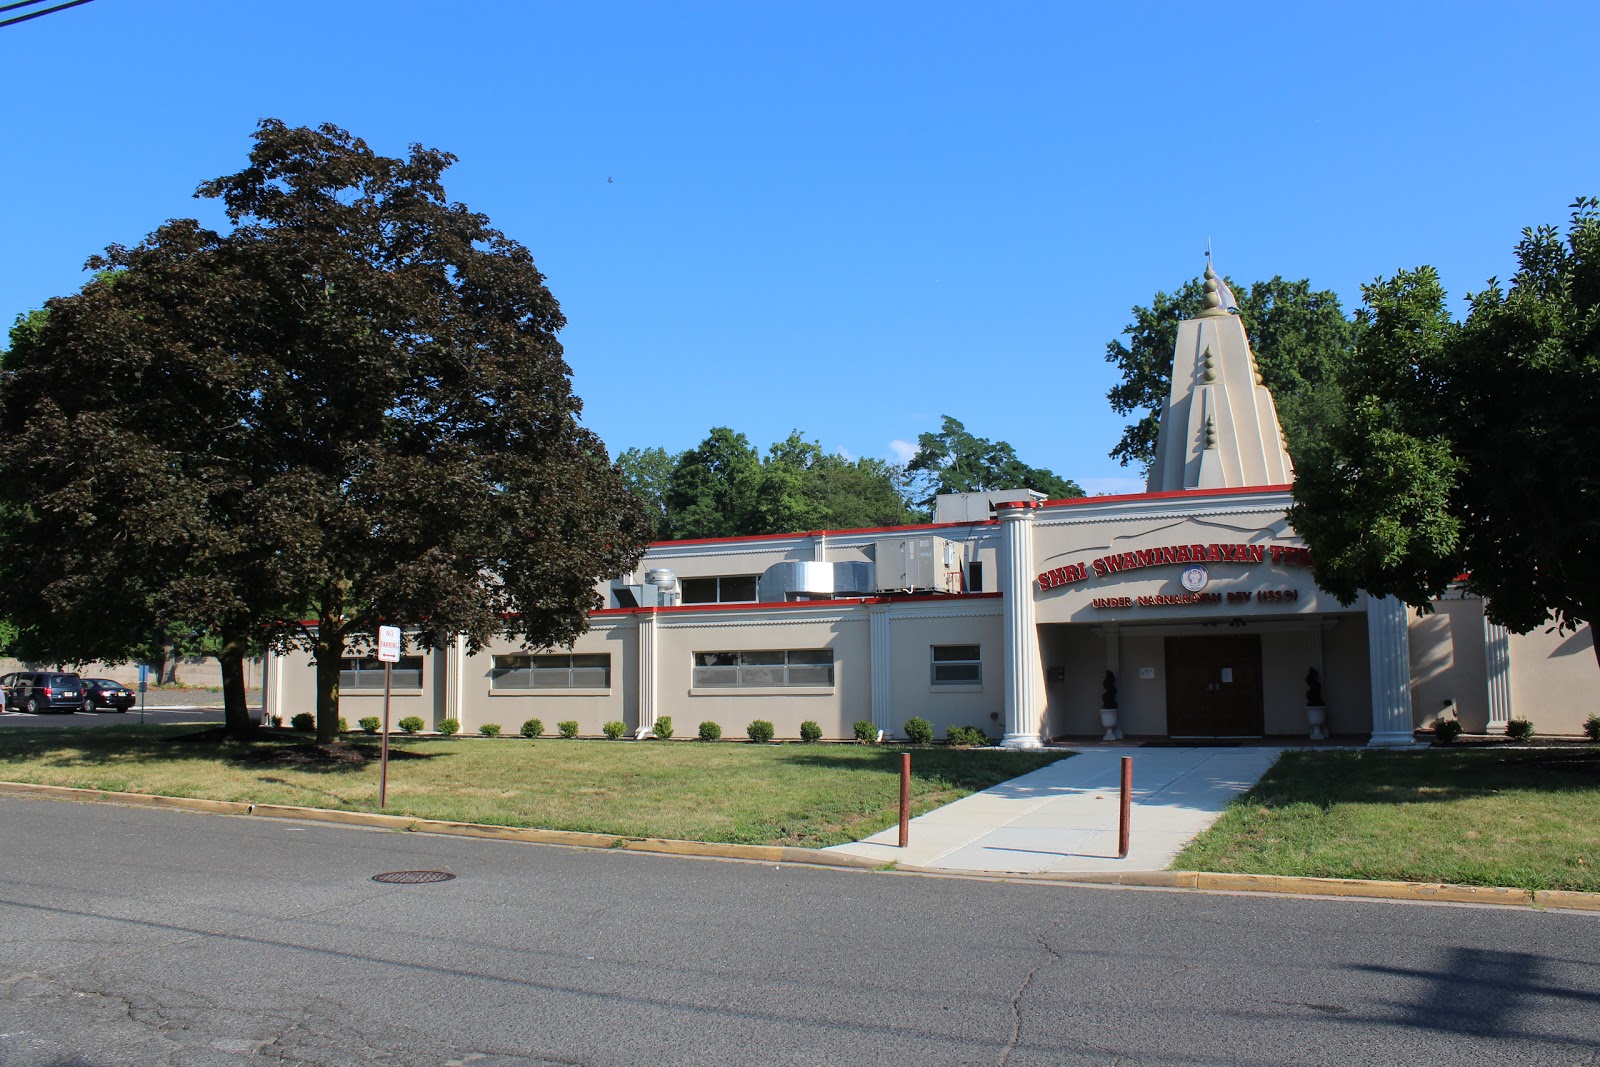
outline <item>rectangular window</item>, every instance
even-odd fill
[[[931,680],[933,685],[981,685],[982,679],[981,648],[977,645],[959,645],[955,646],[931,646]]]
[[[682,591],[681,602],[687,604],[754,602],[757,598],[757,575],[685,578],[681,582]]]
[[[966,592],[983,592],[983,564],[979,561],[968,563],[967,582]]]
[[[749,687],[832,687],[834,677],[832,649],[809,650],[770,650],[731,652],[694,652],[692,685],[696,688]]]
[[[347,657],[342,659],[339,683],[341,690],[382,690],[384,685],[384,664],[374,657]],[[397,689],[420,689],[422,685],[423,656],[403,656],[392,667],[391,687]]]
[[[608,689],[610,685],[610,654],[511,654],[494,656],[491,674],[491,689],[496,691],[542,689]]]

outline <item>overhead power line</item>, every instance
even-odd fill
[[[0,27],[12,25],[92,2],[92,0],[70,0],[65,3],[60,3],[53,7],[6,19],[0,21]],[[9,4],[0,5],[0,12],[31,6],[47,0],[20,0]]]

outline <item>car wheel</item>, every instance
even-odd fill
[[[28,705],[28,709],[32,714],[37,715],[43,714],[43,707],[42,702],[38,696],[29,697]]]
[[[86,698],[83,703],[81,710],[87,713],[91,713],[96,710],[93,698]]]

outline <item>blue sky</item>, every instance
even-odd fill
[[[1356,307],[1361,284],[1406,266],[1436,265],[1453,299],[1510,270],[1522,226],[1563,222],[1574,196],[1600,193],[1600,102],[1591,63],[1600,5],[1345,4],[563,3],[278,0],[270,4],[102,0],[1,30],[0,316],[10,317],[82,284],[82,261],[109,242],[132,243],[170,217],[221,218],[190,195],[200,180],[241,169],[257,119],[339,124],[390,155],[417,141],[458,155],[447,189],[531,249],[571,322],[563,338],[587,421],[611,446],[693,447],[712,425],[730,425],[763,447],[797,428],[832,451],[889,457],[946,414],[1096,492],[1134,489],[1137,475],[1106,457],[1123,425],[1103,399],[1114,379],[1103,352],[1139,304],[1199,273],[1209,237],[1220,269],[1237,280],[1304,276]]]

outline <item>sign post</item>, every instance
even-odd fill
[[[142,726],[145,722],[145,709],[149,670],[149,665],[141,663],[138,668],[138,682],[140,697],[140,722]]]
[[[391,686],[393,663],[398,662],[400,649],[400,629],[394,626],[380,626],[378,630],[378,658],[384,665],[384,699],[380,767],[380,809],[386,805],[387,766],[388,760]]]

